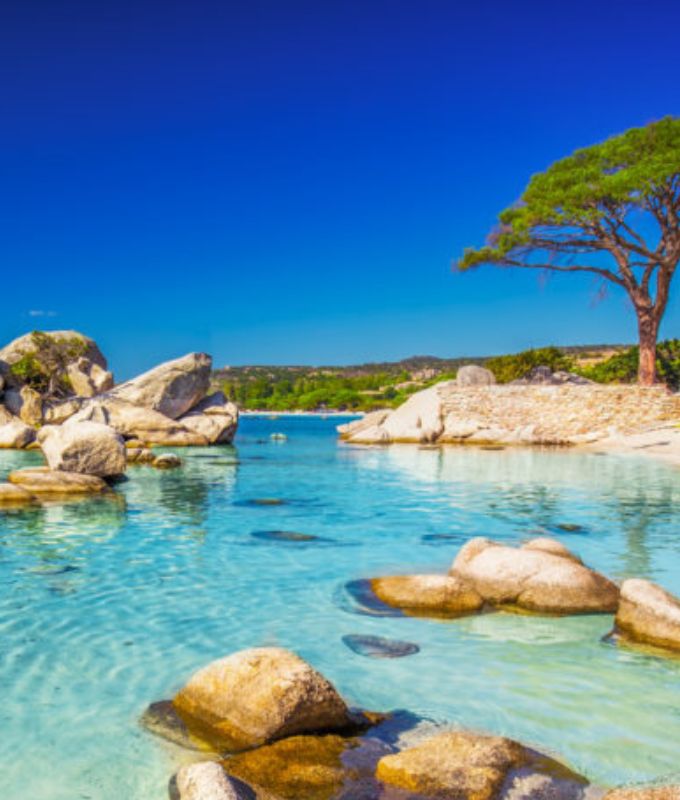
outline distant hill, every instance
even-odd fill
[[[373,362],[343,366],[267,365],[227,366],[214,370],[213,383],[244,409],[280,411],[307,410],[368,410],[399,405],[411,394],[440,380],[454,377],[461,366],[472,363],[490,366],[501,382],[537,363],[545,363],[554,368],[588,369],[628,350],[627,344],[599,345],[542,348],[515,355],[501,356],[441,358],[436,356],[416,355],[394,362]]]

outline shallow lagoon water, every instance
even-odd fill
[[[544,618],[494,614],[443,622],[405,617],[379,617],[356,613],[344,585],[355,579],[397,572],[446,570],[461,543],[479,534],[513,543],[546,530],[577,551],[587,563],[615,578],[647,576],[680,594],[680,473],[674,468],[641,459],[534,450],[426,449],[410,446],[359,448],[336,443],[334,418],[244,418],[235,447],[185,450],[182,470],[164,472],[132,467],[116,501],[96,500],[0,514],[0,787],[3,800],[121,800],[165,800],[167,780],[185,755],[138,727],[137,718],[150,701],[169,697],[199,665],[243,647],[277,644],[295,649],[326,674],[354,704],[374,709],[403,708],[441,725],[448,723],[505,734],[554,752],[594,781],[610,784],[680,777],[680,662],[602,643],[612,617]],[[354,633],[417,643],[420,653],[395,660],[366,658],[343,644],[343,637]],[[35,453],[0,452],[0,480],[12,468],[39,462]],[[286,531],[316,536],[317,540],[252,536],[256,531]],[[252,503],[264,497],[285,500],[278,505]],[[286,432],[286,442],[270,441],[271,432]]]

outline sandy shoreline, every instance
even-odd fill
[[[680,426],[673,424],[667,424],[651,428],[646,431],[634,434],[622,435],[616,435],[586,445],[578,446],[580,450],[626,455],[642,456],[665,462],[670,465],[680,466]]]

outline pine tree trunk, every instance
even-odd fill
[[[638,312],[639,350],[638,383],[644,386],[651,386],[657,381],[656,360],[656,348],[658,335],[659,321],[654,314],[646,309]]]

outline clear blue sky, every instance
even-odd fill
[[[481,243],[497,212],[518,197],[529,175],[575,148],[664,115],[680,113],[680,9],[676,1],[477,2],[288,0],[248,1],[4,0],[0,3],[0,242],[1,276],[0,339],[5,341],[30,328],[76,328],[98,339],[119,377],[196,348],[212,352],[217,363],[339,363],[396,358],[414,354],[486,354],[545,344],[632,341],[635,323],[620,293],[596,303],[597,287],[586,277],[566,276],[542,283],[535,274],[493,270],[454,276],[449,265],[465,246]],[[680,308],[673,298],[662,334],[680,336]]]

